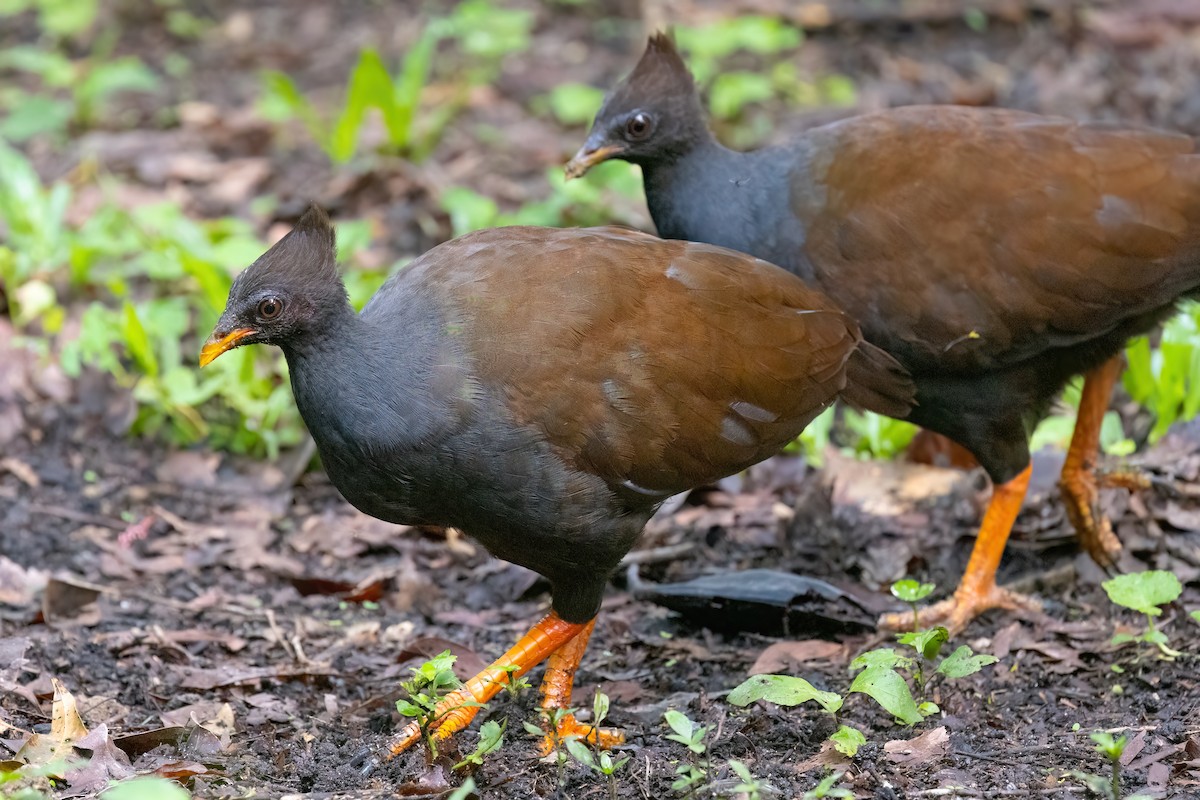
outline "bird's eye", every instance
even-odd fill
[[[283,304],[282,300],[276,297],[269,297],[264,299],[259,303],[257,311],[259,318],[266,320],[270,320],[279,316],[283,309]]]
[[[629,137],[633,139],[641,139],[645,137],[650,133],[652,125],[650,118],[647,114],[639,112],[630,118],[626,125],[626,131]]]

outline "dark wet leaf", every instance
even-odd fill
[[[724,632],[749,631],[773,635],[798,635],[825,636],[874,630],[874,616],[859,599],[825,581],[773,570],[755,569],[706,576],[682,583],[653,585],[638,582],[634,589],[636,595],[683,614],[695,623]]]

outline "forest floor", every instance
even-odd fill
[[[378,522],[351,509],[301,452],[271,464],[127,437],[128,396],[98,374],[72,381],[17,344],[9,320],[0,322],[0,762],[32,732],[49,729],[54,678],[70,689],[89,728],[106,730],[108,766],[66,792],[82,797],[125,769],[180,776],[199,797],[444,797],[463,777],[416,750],[367,770],[401,723],[394,705],[410,667],[448,648],[465,675],[494,658],[547,610],[549,588],[537,575],[491,558],[470,541]],[[1182,656],[1166,661],[1138,646],[1114,647],[1113,632],[1138,630],[1140,617],[1111,604],[1099,584],[1107,576],[1077,551],[1055,484],[1062,453],[1043,452],[999,576],[1042,598],[1046,614],[1024,619],[992,612],[972,624],[961,641],[1000,660],[974,675],[928,688],[941,711],[913,729],[900,726],[862,695],[851,696],[839,717],[868,735],[853,762],[821,747],[837,724],[811,706],[734,708],[722,697],[754,671],[783,671],[844,695],[853,656],[886,640],[869,626],[879,611],[893,607],[885,587],[910,574],[952,592],[966,561],[989,487],[981,475],[902,463],[861,462],[831,453],[820,470],[782,456],[656,517],[634,556],[638,585],[616,576],[577,678],[577,703],[587,708],[596,689],[613,700],[609,722],[627,732],[629,762],[616,776],[616,797],[672,798],[677,765],[696,759],[668,735],[662,713],[674,707],[706,727],[707,796],[737,796],[730,759],[745,763],[768,797],[801,798],[831,768],[846,771],[839,784],[860,798],[1089,796],[1074,772],[1107,773],[1088,733],[1124,733],[1123,790],[1158,797],[1200,797],[1200,628],[1185,613],[1200,606],[1200,425],[1182,425],[1128,461],[1160,479],[1146,492],[1105,491],[1103,504],[1126,548],[1122,570],[1168,569],[1185,581],[1184,595],[1158,622]],[[31,153],[46,177],[67,173],[86,149],[145,196],[170,196],[195,215],[260,214],[252,199],[265,193],[293,211],[311,196],[340,214],[372,217],[390,255],[414,255],[448,235],[447,217],[433,199],[449,183],[468,185],[510,207],[539,196],[546,169],[568,158],[584,134],[525,114],[530,99],[569,79],[605,87],[630,67],[640,48],[637,17],[565,4],[538,5],[532,46],[476,97],[424,166],[376,162],[350,176],[334,171],[312,146],[279,144],[250,111],[260,68],[287,68],[307,88],[338,84],[363,44],[388,48],[413,12],[405,4],[279,3],[208,3],[223,35],[185,54],[195,67],[176,99],[194,104],[179,125],[89,134],[63,150]],[[884,14],[877,3],[828,3],[829,24],[811,31],[798,59],[805,70],[853,77],[860,109],[921,102],[996,104],[1085,118],[1126,119],[1200,134],[1200,18],[1185,3],[1148,2],[1125,12],[1058,2],[1000,4],[980,32],[947,3],[905,3]],[[508,719],[506,743],[471,775],[484,798],[606,797],[611,785],[575,762],[545,764],[520,723],[537,720],[534,691],[495,700],[478,719]],[[753,567],[792,572],[837,584],[848,597],[796,613],[716,597],[681,615],[656,602],[654,586],[729,572],[726,590],[746,588],[736,573]],[[695,19],[734,13],[728,4],[682,2],[663,6],[668,17]],[[830,118],[830,112],[781,110],[772,137]],[[177,43],[132,35],[121,44],[152,63]],[[450,758],[474,748],[479,722],[446,747]],[[620,21],[606,39],[591,35],[602,11]],[[623,220],[651,229],[643,206],[619,209]]]

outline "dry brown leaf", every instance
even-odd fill
[[[42,599],[42,612],[45,623],[53,627],[82,626],[86,627],[98,624],[101,620],[101,610],[96,601],[102,593],[102,587],[66,577],[58,577],[48,580]]]
[[[916,766],[939,760],[947,755],[950,748],[949,733],[946,727],[940,726],[909,740],[893,740],[883,744],[887,759],[893,763]]]
[[[844,645],[834,642],[814,639],[810,640],[788,641],[774,643],[761,653],[749,671],[750,675],[793,671],[796,666],[810,661],[819,660],[841,661],[845,659],[846,649]]]

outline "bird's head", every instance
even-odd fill
[[[285,345],[301,337],[321,334],[332,314],[347,309],[347,296],[336,263],[334,230],[326,214],[314,204],[308,209],[289,233],[237,276],[230,290],[225,309],[200,354],[200,367],[206,366],[227,350],[244,345],[258,343]]]
[[[659,32],[651,36],[644,53],[632,72],[609,93],[597,114],[585,143],[565,167],[567,178],[582,177],[592,166],[616,157],[639,165],[675,157],[687,152],[707,131],[705,118],[693,77],[668,34]]]

